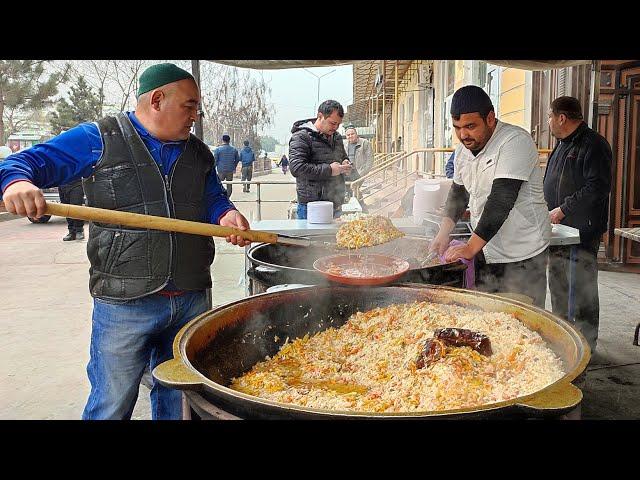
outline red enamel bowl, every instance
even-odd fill
[[[397,257],[377,254],[340,254],[321,257],[314,262],[313,267],[331,281],[342,284],[359,286],[368,285],[380,285],[391,283],[399,278],[410,269],[409,262]]]

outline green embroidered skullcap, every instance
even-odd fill
[[[171,63],[165,63],[149,66],[141,75],[139,81],[138,97],[143,94],[161,86],[184,79],[194,79],[191,73]]]

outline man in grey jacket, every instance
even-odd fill
[[[347,179],[353,181],[369,173],[373,166],[373,154],[370,142],[364,138],[360,138],[355,127],[349,124],[345,131],[346,140],[343,141],[345,150],[354,169],[351,174]]]

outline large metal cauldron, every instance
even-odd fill
[[[174,342],[174,358],[158,366],[152,373],[163,385],[173,388],[194,391],[211,406],[241,418],[258,419],[328,419],[468,418],[481,418],[491,416],[559,416],[573,410],[582,401],[582,392],[570,383],[583,372],[590,358],[590,351],[586,340],[573,326],[544,310],[510,299],[455,288],[417,285],[395,285],[386,287],[310,287],[257,295],[216,308],[194,319],[179,332]],[[231,379],[245,373],[255,364],[276,353],[288,338],[292,339],[342,325],[352,313],[392,304],[425,300],[440,303],[453,303],[489,311],[502,311],[514,314],[530,328],[538,332],[563,362],[565,376],[549,386],[530,395],[484,406],[440,412],[433,411],[388,414],[322,410],[270,401],[228,389]]]
[[[247,253],[249,268],[247,272],[249,279],[248,291],[252,295],[265,292],[267,288],[277,285],[286,284],[329,285],[328,280],[313,268],[314,261],[321,257],[335,253],[321,247],[313,247],[305,248],[276,244],[260,243],[251,247]],[[460,262],[455,262],[424,267],[417,266],[415,262],[410,262],[411,268],[395,283],[419,283],[462,287],[466,266]],[[335,242],[335,235],[315,235],[313,240]],[[402,239],[410,242],[413,238],[420,242],[425,243],[425,238],[408,236]],[[388,252],[397,256],[399,252]]]

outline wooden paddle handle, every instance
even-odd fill
[[[277,243],[277,235],[269,232],[250,230],[243,231],[237,228],[198,222],[188,221],[171,218],[132,213],[99,208],[47,202],[46,214],[97,222],[140,228],[207,236],[224,237],[231,235],[236,235],[253,242]]]

